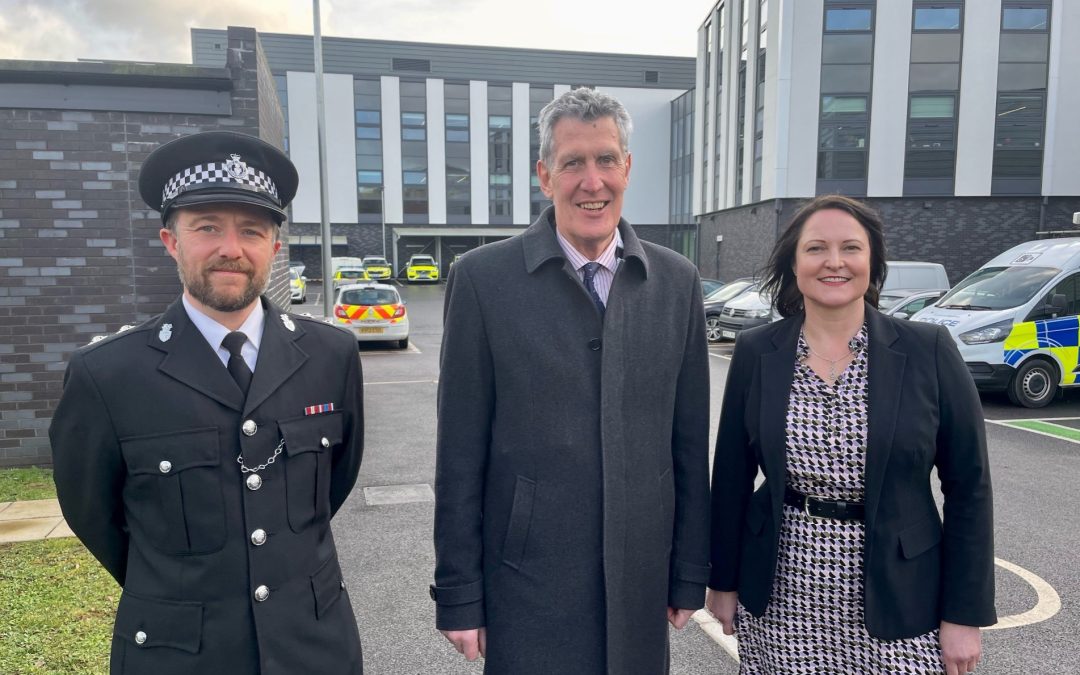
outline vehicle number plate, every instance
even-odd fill
[[[380,334],[384,332],[384,327],[362,327],[358,330],[363,334]]]
[[[733,331],[723,330],[721,333],[722,337],[730,339],[735,339],[737,334]]]

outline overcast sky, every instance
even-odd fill
[[[642,54],[695,56],[697,30],[715,0],[667,0],[647,3],[622,0],[329,0],[321,0],[321,11],[324,36]],[[262,32],[310,34],[312,30],[312,3],[308,0],[0,0],[0,59],[73,61],[79,58],[191,63],[190,29],[250,26]]]

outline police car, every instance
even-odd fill
[[[1080,344],[1080,237],[1025,242],[992,259],[958,284],[938,302],[916,313],[911,320],[944,325],[953,336],[978,388],[987,391],[1006,391],[1014,404],[1030,408],[1043,407],[1052,401],[1059,387],[1071,387],[1080,384],[1078,349]]]
[[[306,277],[302,276],[300,270],[296,268],[290,267],[289,271],[290,281],[290,294],[292,303],[301,303],[306,302]]]
[[[437,282],[439,278],[439,271],[434,259],[429,255],[414,255],[410,259],[406,267],[406,278],[411,283],[420,281]]]
[[[365,256],[363,259],[363,265],[367,271],[369,278],[375,280],[389,279],[392,275],[392,269],[386,258],[379,256]]]
[[[390,285],[371,282],[344,286],[339,289],[333,311],[335,325],[350,330],[358,341],[393,341],[399,349],[408,348],[409,330],[409,322],[405,305],[396,288]]]

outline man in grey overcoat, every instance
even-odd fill
[[[566,93],[548,105],[539,116],[541,153],[537,168],[542,190],[553,202],[523,234],[469,252],[452,268],[446,291],[438,407],[435,532],[436,568],[431,594],[437,604],[436,625],[469,660],[484,656],[487,675],[660,675],[668,671],[668,622],[681,629],[703,602],[708,573],[708,363],[700,282],[694,265],[674,251],[640,240],[620,214],[631,167],[629,114],[615,98],[584,88]]]

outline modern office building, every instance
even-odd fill
[[[753,273],[765,260],[775,238],[801,200],[820,194],[840,193],[866,198],[885,215],[890,258],[941,261],[955,280],[1014,243],[1073,229],[1071,214],[1080,209],[1080,1],[1057,0],[721,0],[710,9],[698,32],[692,209],[700,224],[699,264],[704,275],[726,278]]]
[[[386,254],[398,271],[414,253],[433,254],[445,269],[452,256],[481,244],[521,232],[547,204],[534,175],[538,151],[536,116],[544,105],[573,86],[590,86],[614,95],[626,105],[634,120],[632,188],[627,192],[624,213],[642,236],[692,255],[696,228],[686,199],[673,198],[674,176],[685,169],[677,167],[669,150],[674,102],[693,87],[695,59],[332,38],[323,39],[329,211],[335,255]],[[302,178],[291,216],[290,255],[318,273],[321,220],[313,43],[311,36],[259,33],[285,112],[288,150]],[[208,67],[223,65],[227,54],[224,30],[192,30],[193,64]]]

